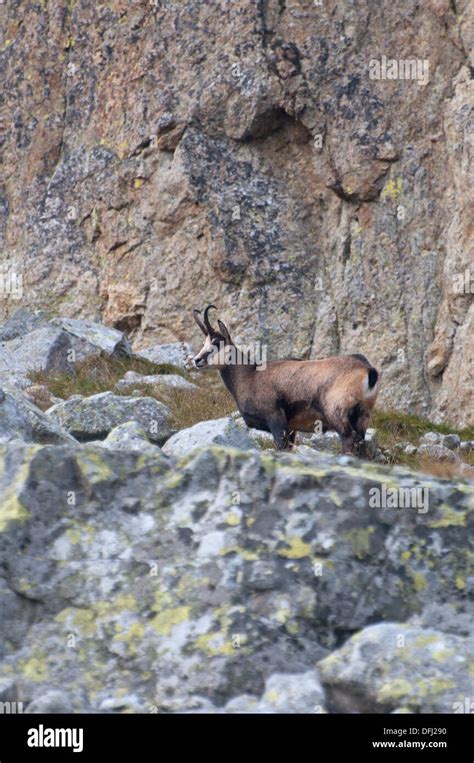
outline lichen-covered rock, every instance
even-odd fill
[[[168,407],[153,398],[145,397],[130,397],[115,395],[111,392],[104,392],[86,398],[75,396],[61,403],[55,405],[46,411],[46,415],[53,421],[57,422],[77,439],[81,441],[87,441],[106,438],[113,428],[130,421],[134,421],[141,425],[145,430],[149,439],[160,444],[169,438],[173,431],[168,422],[171,416],[171,412]]]
[[[198,386],[190,382],[178,374],[161,374],[143,375],[133,371],[128,371],[121,380],[116,383],[116,390],[122,390],[133,389],[134,387],[151,386],[159,386],[177,389],[190,390],[196,390]]]
[[[22,386],[30,386],[31,382],[27,378],[30,371],[40,371],[75,374],[75,368],[68,356],[71,346],[67,333],[56,327],[50,326],[45,326],[34,330],[27,334],[5,342],[0,342],[0,382],[15,386],[19,379]]]
[[[329,706],[338,712],[388,712],[402,708],[411,712],[436,713],[446,713],[463,712],[456,708],[464,707],[466,698],[472,695],[474,659],[474,640],[434,630],[418,628],[402,623],[384,623],[367,627],[353,637],[340,649],[317,664],[327,693]]]
[[[466,691],[467,641],[452,632],[463,632],[465,618],[474,619],[468,593],[473,582],[471,538],[474,527],[474,485],[460,481],[455,484],[309,449],[293,454],[211,447],[199,450],[177,464],[157,448],[156,454],[100,449],[94,446],[29,446],[11,443],[1,447],[0,570],[0,679],[14,676],[21,696],[35,701],[49,691],[65,689],[75,711],[120,710],[120,698],[129,697],[127,708],[147,712],[223,708],[233,699],[249,694],[274,712],[314,703],[326,708],[315,682],[301,694],[292,694],[299,674],[305,674],[358,631],[375,622],[404,622],[439,602],[449,602],[449,610],[438,622],[437,650],[406,651],[415,689],[380,699],[384,673],[369,672],[366,698],[370,706],[432,708],[439,712],[459,691]],[[374,507],[373,492],[415,488],[429,493],[427,506]],[[400,656],[395,647],[384,656],[392,677],[398,679]],[[276,681],[289,694],[268,696],[268,681],[276,674],[291,674]],[[376,643],[368,647],[367,660],[385,659]],[[460,659],[458,667],[444,650],[454,648]],[[416,626],[399,626],[399,633],[411,633]]]
[[[108,449],[113,450],[136,451],[141,453],[154,454],[158,452],[157,446],[151,442],[146,431],[138,421],[132,420],[113,428],[103,441],[97,441],[95,444]]]
[[[259,447],[257,441],[249,436],[249,434],[230,417],[200,422],[191,427],[178,431],[164,444],[163,449],[165,453],[179,457],[189,454],[194,449],[211,445],[222,445],[237,448],[244,451]]]
[[[26,396],[19,392],[8,392],[0,389],[0,442],[7,442],[13,440],[17,440],[29,443],[75,443],[75,439],[62,427],[57,422],[50,418],[31,402]]]

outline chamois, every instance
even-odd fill
[[[295,442],[296,432],[314,432],[317,420],[323,432],[335,430],[341,439],[342,453],[352,453],[355,447],[363,444],[371,413],[377,397],[378,372],[362,354],[343,355],[317,360],[288,359],[273,361],[259,368],[246,353],[236,347],[224,323],[218,319],[218,330],[209,321],[209,310],[216,306],[210,305],[205,308],[202,320],[200,311],[193,309],[193,317],[205,336],[204,347],[193,357],[195,368],[217,368],[225,385],[232,395],[247,426],[272,433],[277,450],[290,450]]]

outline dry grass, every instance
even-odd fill
[[[151,387],[146,389],[143,393],[154,397],[168,405],[173,413],[173,426],[178,429],[190,427],[199,422],[223,417],[237,410],[235,402],[223,384],[215,385],[210,380],[192,376],[191,381],[199,387],[195,390],[186,390],[160,387],[159,389]]]
[[[169,364],[156,364],[144,359],[133,357],[110,358],[104,355],[92,357],[76,363],[76,375],[64,373],[52,375],[48,372],[40,371],[31,372],[29,376],[33,383],[44,385],[48,388],[52,395],[66,399],[75,394],[89,396],[114,389],[116,383],[130,370],[144,375],[159,374],[179,374],[187,379],[187,375],[182,369]],[[116,394],[128,394],[122,391]]]

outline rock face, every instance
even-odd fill
[[[466,631],[474,621],[469,597],[473,586],[472,548],[474,485],[418,479],[415,474],[312,451],[296,455],[207,447],[176,463],[158,449],[152,454],[83,447],[9,443],[1,446],[0,577],[0,687],[32,704],[32,711],[60,706],[77,711],[207,711],[309,712],[407,709],[417,711],[454,712],[453,703],[464,703],[474,652]],[[428,503],[410,508],[375,508],[370,498],[374,489],[383,493],[384,485],[396,490],[415,486],[428,491]],[[325,693],[314,668],[318,662]]]
[[[474,423],[471,389],[474,372],[471,196],[473,159],[469,125],[474,83],[470,75],[474,5],[467,0],[381,1],[376,4],[321,2],[175,2],[168,0],[96,3],[82,0],[72,3],[0,3],[0,25],[5,32],[1,58],[7,115],[1,136],[4,176],[0,192],[0,244],[4,253],[0,310],[7,315],[19,304],[51,309],[73,318],[94,318],[128,332],[136,351],[158,342],[200,341],[189,310],[212,300],[225,314],[238,341],[268,343],[270,356],[299,355],[311,357],[347,351],[363,352],[383,371],[382,402],[462,425]],[[400,60],[416,60],[427,76],[375,79],[373,64],[396,54]]]

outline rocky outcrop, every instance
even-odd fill
[[[473,567],[470,539],[474,522],[473,484],[422,478],[406,470],[387,468],[308,449],[294,455],[213,447],[198,450],[178,463],[156,448],[153,454],[84,446],[44,446],[9,443],[1,447],[0,553],[3,561],[0,577],[0,682],[7,699],[16,696],[34,711],[69,709],[74,711],[303,712],[389,710],[455,712],[454,703],[464,703],[474,652],[471,639]],[[398,507],[373,500],[373,494],[417,488],[427,500]]]
[[[211,300],[221,308],[239,342],[260,340],[269,346],[269,355],[313,357],[347,351],[364,352],[383,373],[381,402],[462,425],[472,424],[473,330],[472,226],[469,219],[473,161],[468,121],[473,95],[471,42],[474,10],[469,0],[409,0],[371,4],[324,2],[173,2],[169,0],[98,3],[82,0],[72,3],[1,3],[0,23],[5,32],[0,57],[7,110],[0,139],[5,169],[0,193],[0,244],[4,255],[0,309],[6,316],[19,304],[46,308],[73,318],[96,318],[128,334],[136,351],[160,342],[199,341],[189,310]],[[423,79],[373,79],[370,64],[383,58],[414,60],[427,69]]]
[[[153,398],[145,397],[128,397],[115,395],[108,391],[85,398],[79,395],[75,395],[68,400],[56,404],[46,412],[48,418],[56,422],[80,441],[87,441],[106,438],[114,428],[127,422],[134,421],[142,426],[150,439],[160,444],[164,443],[174,432],[168,422],[171,417],[171,411],[167,406]]]

